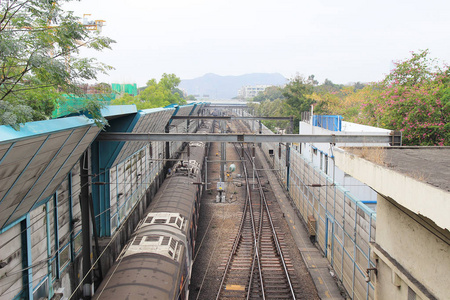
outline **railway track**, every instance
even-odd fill
[[[242,167],[246,184],[246,199],[238,231],[231,243],[231,250],[226,260],[222,265],[223,269],[223,275],[216,299],[297,299],[301,286],[298,279],[293,274],[295,273],[290,259],[285,250],[284,235],[278,233],[269,209],[270,201],[266,199],[260,176],[255,168],[254,154],[250,156],[250,151],[246,150],[236,149],[237,153],[245,154],[246,162]]]

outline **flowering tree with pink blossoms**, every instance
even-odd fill
[[[417,53],[412,53],[412,59],[396,63],[396,67],[383,81],[371,85],[372,96],[361,105],[362,110],[358,117],[358,122],[395,130],[403,131],[403,144],[408,145],[450,145],[450,68],[446,66],[441,67],[436,60],[428,58],[428,50]]]

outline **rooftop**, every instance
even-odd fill
[[[417,180],[422,181],[444,190],[450,192],[450,147],[391,147],[386,149],[386,155],[385,159],[386,163],[389,168],[412,177]]]
[[[372,147],[354,148],[350,147],[343,149],[336,148],[335,153],[336,164],[340,169],[368,185],[380,194],[393,200],[415,213],[426,217],[430,219],[443,229],[450,229],[450,220],[447,215],[450,210],[450,185],[449,181],[450,175],[450,147],[390,147],[386,148]]]
[[[372,162],[408,176],[419,181],[427,183],[445,191],[450,191],[450,147],[427,147],[417,146],[415,147],[387,147],[383,148],[377,147],[349,147],[343,148],[347,151]]]

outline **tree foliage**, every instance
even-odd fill
[[[0,2],[0,124],[16,125],[25,122],[49,117],[49,112],[54,106],[59,93],[75,94],[80,95],[81,91],[78,86],[82,81],[95,79],[99,71],[103,73],[112,68],[91,58],[78,57],[79,49],[83,46],[100,51],[109,47],[114,41],[95,32],[88,31],[71,12],[67,12],[61,9],[60,4],[71,0],[50,1],[46,0],[10,0]],[[99,102],[95,109],[99,109]]]
[[[123,104],[135,104],[138,109],[144,109],[162,107],[172,104],[187,104],[186,100],[182,97],[182,93],[177,87],[181,81],[176,75],[164,73],[159,82],[155,79],[148,80],[146,87],[135,97],[125,94],[123,96],[112,101],[112,104],[118,105]]]
[[[272,101],[268,99],[261,102],[259,104],[255,103],[249,104],[254,110],[257,116],[269,117],[282,116],[287,116],[289,108],[286,104],[283,99],[278,98]],[[263,124],[272,131],[276,132],[280,129],[285,129],[289,127],[290,123],[289,121],[275,120],[263,120]]]
[[[255,97],[253,99],[254,102],[262,102],[267,100],[272,101],[279,99],[283,99],[284,98],[282,90],[282,88],[275,86],[269,86],[271,87],[267,87],[264,91],[260,93]]]
[[[364,86],[344,87],[337,91],[324,91],[313,94],[312,98],[316,104],[315,111],[320,114],[338,114],[343,115],[345,120],[367,125],[402,131],[403,135],[403,144],[408,145],[450,145],[450,71],[448,66],[441,67],[440,63],[435,59],[430,59],[428,50],[424,50],[417,53],[412,53],[411,58],[397,63],[395,69],[381,81]]]
[[[413,53],[410,59],[396,63],[396,68],[382,81],[371,86],[372,91],[378,95],[362,103],[362,110],[359,120],[369,124],[396,130],[403,131],[403,143],[407,145],[450,145],[450,70],[448,66],[442,68],[437,61],[428,57],[429,53],[425,50],[418,53]]]
[[[303,111],[310,111],[310,104],[315,106],[314,110],[316,114],[341,115],[348,121],[395,130],[403,131],[403,144],[408,145],[450,145],[450,67],[430,58],[428,49],[417,53],[412,53],[411,58],[397,63],[395,69],[380,82],[365,84],[358,82],[351,86],[335,84],[327,79],[320,86],[312,75],[305,79],[300,76],[293,78],[283,90],[284,99],[280,99],[276,102],[263,101],[257,110],[260,115],[294,116],[296,126]],[[274,128],[278,126],[268,123]]]
[[[308,80],[299,75],[298,75],[291,80],[283,89],[282,95],[283,95],[285,99],[284,102],[286,106],[286,111],[288,115],[294,117],[294,132],[298,130],[298,124],[301,119],[301,113],[305,111],[309,111],[310,107],[313,103],[313,98],[311,97],[313,92],[314,83],[315,83],[314,77],[309,76]]]

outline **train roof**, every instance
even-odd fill
[[[96,293],[93,299],[178,299],[175,294],[179,289],[178,285],[181,271],[180,263],[168,257],[150,253],[142,253],[123,257],[117,268],[113,267],[103,281]],[[107,287],[104,286],[107,282]]]
[[[195,195],[197,187],[195,183],[198,179],[185,176],[173,176],[166,179],[160,189],[160,191],[152,202],[147,212],[177,212],[186,218],[190,218],[193,206],[195,202],[193,198]]]

